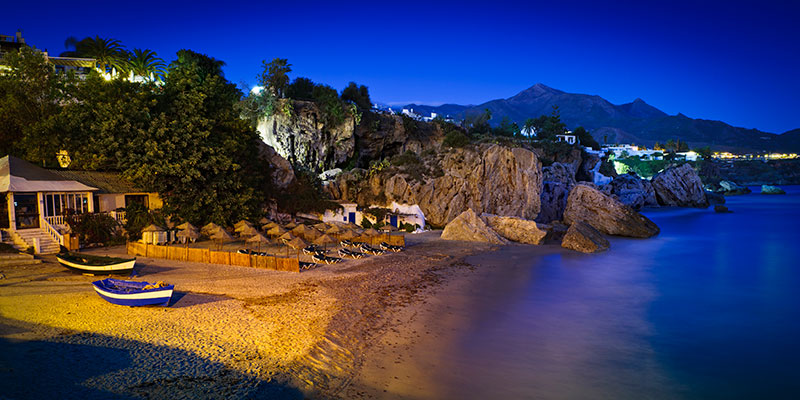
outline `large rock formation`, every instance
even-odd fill
[[[651,182],[640,178],[638,176],[629,174],[624,174],[618,176],[602,188],[604,193],[615,196],[622,203],[631,207],[636,210],[640,210],[644,206],[658,206],[655,191]]]
[[[271,146],[261,143],[259,150],[260,156],[268,162],[272,168],[272,178],[275,185],[280,188],[285,188],[293,182],[295,178],[294,170],[289,162],[274,150]]]
[[[636,212],[630,207],[590,186],[583,184],[578,184],[570,192],[564,214],[564,221],[569,224],[576,222],[583,221],[591,225],[600,232],[611,235],[645,238],[657,235],[661,231],[652,221]]]
[[[667,206],[673,206],[705,208],[709,206],[701,180],[690,164],[683,164],[683,165],[669,168],[653,177],[652,182],[659,204]]]
[[[259,121],[257,128],[264,142],[273,147],[283,157],[297,165],[301,165],[316,172],[320,172],[350,163],[360,166],[366,166],[370,160],[378,160],[408,151],[420,152],[425,149],[439,146],[444,136],[442,129],[436,124],[410,120],[406,121],[400,116],[360,112],[358,117],[349,114],[340,125],[330,125],[320,108],[314,102],[304,101],[281,100],[277,108],[281,110]]]
[[[365,205],[385,205],[395,201],[399,203],[418,204],[431,225],[442,227],[469,208],[477,212],[519,217],[534,220],[540,211],[540,195],[542,180],[540,164],[535,154],[522,148],[509,148],[498,145],[485,145],[474,149],[456,149],[440,154],[432,169],[436,170],[435,175],[417,178],[397,173],[372,173],[362,170],[354,170],[341,175],[327,187],[333,198]]]
[[[582,221],[578,221],[571,224],[564,237],[561,244],[562,247],[585,253],[595,253],[607,250],[610,246],[608,240],[598,231],[590,225]]]
[[[542,173],[543,181],[541,195],[541,210],[536,219],[537,222],[544,223],[561,220],[565,209],[569,192],[576,183],[574,176],[575,174],[571,164],[557,163],[553,163],[552,165],[542,168]]]
[[[509,240],[521,243],[538,245],[542,243],[548,232],[545,226],[539,226],[536,222],[515,217],[501,216],[490,214],[482,214],[481,217],[488,225],[493,230],[501,236]]]
[[[441,238],[447,240],[471,241],[478,242],[485,242],[495,244],[508,244],[507,240],[503,238],[490,228],[472,209],[468,209],[448,223],[442,233]]]
[[[320,172],[334,167],[345,162],[353,155],[355,147],[355,121],[352,117],[337,126],[327,125],[320,109],[315,103],[306,101],[283,101],[291,105],[291,112],[275,112],[270,116],[260,120],[257,129],[265,143],[271,146],[282,156],[294,164],[302,165],[314,171]]]

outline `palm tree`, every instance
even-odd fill
[[[163,59],[159,58],[154,51],[147,49],[143,50],[138,48],[133,50],[133,52],[129,54],[129,58],[127,62],[127,69],[132,75],[142,77],[146,81],[164,80],[166,72],[166,64]]]

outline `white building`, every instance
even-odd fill
[[[559,142],[565,142],[569,144],[573,145],[576,143],[577,139],[576,135],[572,135],[571,132],[568,132],[564,134],[560,134],[556,135],[556,141]]]
[[[613,153],[614,158],[639,157],[644,159],[657,160],[663,159],[663,151],[659,150],[648,149],[641,147],[628,144],[622,144],[624,145],[607,146],[603,146],[602,149],[609,153]]]
[[[371,206],[375,208],[386,208],[390,210],[382,222],[383,223],[398,227],[406,223],[417,226],[419,231],[425,227],[425,218],[424,214],[418,205],[410,205],[393,202],[387,207]],[[376,218],[372,215],[359,210],[357,203],[340,203],[342,208],[335,210],[328,210],[318,218],[325,222],[336,222],[353,223],[360,226],[365,218],[373,224],[377,223]]]

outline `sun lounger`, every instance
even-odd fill
[[[386,250],[388,250],[394,252],[399,252],[403,250],[403,247],[401,246],[389,245],[389,244],[385,242],[381,242],[380,244],[380,248]]]
[[[360,247],[361,251],[362,251],[369,254],[378,255],[384,254],[386,252],[383,250],[374,248],[366,244],[362,244]]]
[[[359,259],[365,257],[365,254],[360,252],[356,252],[346,249],[343,248],[338,251],[338,254],[343,257],[348,257],[356,259]]]
[[[313,260],[318,263],[332,264],[337,263],[342,261],[342,258],[330,257],[318,254],[314,254],[312,257]]]
[[[302,270],[306,270],[317,267],[317,264],[315,263],[304,262],[300,262],[300,269]]]

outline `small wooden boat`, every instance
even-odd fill
[[[142,282],[122,280],[107,278],[92,283],[96,292],[104,299],[111,303],[125,306],[168,305],[174,290],[174,285],[167,285],[162,282],[155,284],[151,284],[147,282]]]
[[[132,272],[136,258],[120,258],[82,254],[78,253],[62,253],[55,256],[59,263],[70,269],[81,273],[94,274],[127,274]]]

